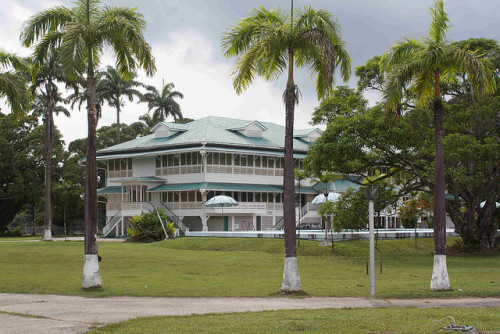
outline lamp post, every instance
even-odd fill
[[[369,201],[369,262],[370,284],[370,296],[374,297],[375,293],[375,265],[374,242],[374,201],[376,198],[376,189],[373,183],[368,183],[370,184],[365,185],[365,196]]]

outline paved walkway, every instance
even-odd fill
[[[78,296],[42,295],[16,294],[0,294],[0,333],[79,333],[87,331],[93,327],[127,320],[142,316],[178,315],[256,311],[288,309],[352,308],[363,307],[418,307],[422,308],[439,307],[500,307],[500,298],[427,299],[411,299],[407,300],[395,299],[343,298],[324,297],[320,298],[179,298],[127,297],[89,298]]]

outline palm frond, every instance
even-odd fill
[[[0,72],[0,98],[6,98],[7,103],[11,108],[16,117],[26,112],[30,107],[31,96],[27,87],[27,82],[24,76],[14,72],[10,71]]]
[[[20,36],[21,42],[24,46],[29,47],[39,39],[46,34],[58,31],[74,18],[71,10],[63,6],[57,6],[38,13],[28,19],[22,26]]]
[[[430,11],[432,18],[428,34],[431,39],[436,43],[443,43],[446,39],[446,33],[448,29],[448,25],[449,19],[444,9],[444,5],[442,0],[436,0],[433,7],[430,7]]]

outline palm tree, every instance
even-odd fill
[[[121,107],[123,107],[125,102],[122,97],[126,97],[131,102],[134,97],[142,98],[142,93],[135,88],[143,85],[133,79],[137,76],[135,72],[131,74],[131,79],[125,80],[121,77],[117,70],[110,66],[109,65],[103,73],[101,84],[102,84],[101,95],[102,99],[108,102],[111,107],[115,107],[117,112],[117,144],[120,144],[120,117]]]
[[[282,285],[282,290],[286,292],[300,291],[302,288],[297,266],[295,226],[295,200],[293,162],[293,137],[294,109],[299,97],[299,91],[294,82],[294,64],[299,67],[308,66],[314,74],[318,99],[329,96],[333,90],[335,68],[340,65],[342,79],[347,80],[350,74],[350,58],[345,49],[345,44],[340,35],[340,27],[328,12],[307,7],[294,13],[292,1],[291,16],[280,10],[271,10],[261,7],[252,11],[249,16],[240,20],[238,24],[230,29],[223,38],[222,43],[223,52],[226,57],[238,57],[233,72],[233,85],[237,93],[241,94],[254,80],[257,75],[263,77],[267,80],[276,79],[287,70],[288,77],[286,89],[283,95],[286,117],[284,152],[284,194],[285,264]]]
[[[157,123],[162,122],[149,114],[145,114],[141,116],[139,118],[140,122],[141,121],[150,129],[154,127]]]
[[[27,76],[21,73],[22,72],[29,73],[30,70],[28,65],[25,60],[11,53],[6,52],[0,49],[0,98],[6,98],[7,102],[11,107],[14,114],[18,115],[28,110],[31,98],[31,96],[27,87]]]
[[[58,51],[52,48],[47,54],[42,64],[38,64],[33,70],[33,81],[31,89],[35,96],[33,113],[39,116],[43,116],[45,126],[44,149],[45,173],[44,204],[44,235],[43,240],[48,241],[52,241],[52,235],[51,231],[52,221],[51,193],[52,187],[52,163],[53,147],[55,138],[54,136],[55,132],[53,114],[62,112],[69,117],[69,112],[62,106],[57,106],[57,103],[64,102],[58,90],[57,83],[68,83],[58,58]]]
[[[163,83],[161,93],[153,86],[148,86],[147,89],[148,92],[144,94],[142,101],[148,103],[148,114],[153,109],[153,120],[160,122],[164,121],[169,115],[173,116],[175,121],[183,119],[180,106],[174,99],[178,97],[182,99],[184,97],[182,93],[174,90],[175,86],[173,83],[167,83],[166,86],[164,82]]]
[[[143,67],[148,75],[152,75],[156,70],[150,46],[145,40],[143,33],[145,22],[142,15],[127,7],[101,7],[99,0],[76,0],[74,7],[70,8],[59,6],[46,10],[34,15],[24,24],[21,35],[22,43],[27,47],[35,45],[34,62],[41,65],[51,47],[60,46],[60,59],[65,75],[73,81],[86,75],[88,134],[85,179],[85,202],[84,206],[85,224],[85,251],[82,284],[83,288],[100,287],[102,283],[99,269],[96,238],[97,230],[97,175],[96,152],[96,85],[95,70],[98,64],[105,46],[109,46],[113,52],[116,59],[117,70],[125,80],[129,80],[138,66]]]
[[[476,93],[489,93],[494,91],[495,85],[492,73],[484,59],[474,52],[464,49],[460,49],[445,39],[449,20],[441,0],[437,0],[431,8],[432,21],[428,32],[428,36],[421,41],[411,38],[407,38],[390,47],[381,58],[381,67],[385,73],[384,100],[385,104],[389,110],[399,114],[403,111],[401,103],[406,87],[416,98],[417,106],[426,107],[432,103],[434,115],[435,139],[435,171],[434,194],[435,201],[434,212],[435,219],[434,232],[435,247],[433,272],[430,287],[431,291],[438,291],[449,290],[450,286],[446,263],[446,234],[444,161],[443,144],[443,107],[440,83],[451,81],[456,73],[464,73]]]
[[[66,97],[66,102],[70,104],[73,109],[77,103],[78,110],[81,110],[82,105],[87,103],[86,79],[80,78],[75,81],[73,86],[74,92]],[[96,114],[96,128],[98,123],[102,116],[102,107],[104,103],[103,93],[104,87],[102,78],[104,72],[96,70],[95,77],[96,103],[95,102]]]

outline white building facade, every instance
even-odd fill
[[[185,124],[161,122],[151,130],[152,134],[98,151],[97,160],[106,170],[106,187],[98,190],[98,195],[106,197],[106,225],[102,232],[106,235],[124,235],[131,217],[156,208],[163,209],[179,228],[185,231],[253,231],[279,229],[283,228],[283,185],[284,127],[273,123],[232,119],[220,117],[208,117]],[[297,204],[301,198],[302,207],[296,205],[297,218],[304,222],[321,222],[321,218],[317,215],[316,206],[311,204],[311,200],[325,189],[324,185],[311,184],[311,180],[305,180],[296,186]],[[301,170],[309,146],[322,134],[317,128],[294,131],[294,167]],[[228,195],[238,201],[239,205],[227,208],[210,208],[205,206],[205,202],[212,197],[221,194]],[[335,181],[336,190],[341,192],[351,186],[358,187],[348,180]]]

